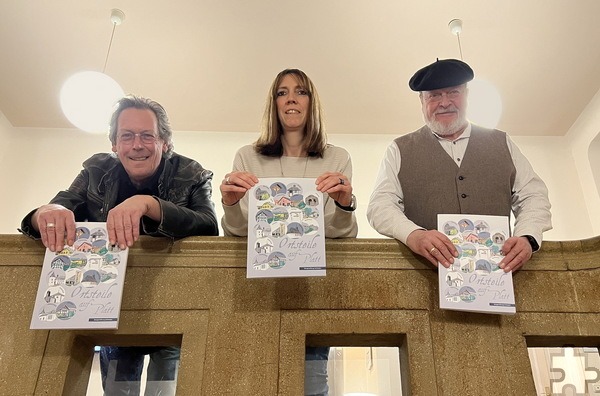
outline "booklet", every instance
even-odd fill
[[[439,290],[440,308],[444,309],[485,313],[512,314],[516,313],[512,276],[512,272],[506,273],[498,266],[503,258],[501,250],[506,239],[510,236],[508,216],[494,216],[455,214],[438,214],[438,230],[448,236],[457,249],[459,255],[448,269],[439,263]]]
[[[128,254],[128,249],[123,250],[109,244],[106,223],[96,222],[77,222],[76,227],[76,240],[72,246],[66,245],[59,253],[46,249],[39,285],[30,327],[32,329],[117,329]]]
[[[261,178],[258,184],[249,190],[248,219],[247,278],[276,277],[295,277],[326,276],[324,212],[323,193],[316,191],[315,178]]]

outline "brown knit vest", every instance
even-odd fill
[[[509,215],[511,211],[511,199],[516,170],[506,143],[506,133],[496,130],[489,130],[473,125],[467,148],[459,168],[441,146],[429,128],[425,126],[416,132],[394,139],[401,153],[401,166],[398,176],[403,190],[405,213],[410,220],[426,229],[437,229],[437,213],[452,214]]]

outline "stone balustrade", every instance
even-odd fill
[[[430,265],[414,256],[404,245],[389,239],[327,240],[327,277],[310,278],[246,279],[246,239],[219,237],[194,237],[174,242],[166,239],[142,237],[129,254],[119,330],[29,330],[29,326],[44,253],[42,244],[20,235],[0,235],[0,341],[0,395],[85,395],[95,345],[182,345],[177,395],[303,395],[304,346],[399,346],[404,395],[535,395],[535,389],[526,347],[531,346],[600,346],[600,237],[579,241],[547,242],[528,264],[514,276],[517,315],[509,316],[443,311],[438,308],[437,275]]]

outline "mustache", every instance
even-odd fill
[[[448,105],[450,106],[440,109],[436,110],[433,114],[435,115],[440,114],[451,112],[459,112],[458,108],[456,108],[456,106],[452,104]]]

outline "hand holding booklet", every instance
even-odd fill
[[[316,190],[315,179],[309,178],[261,178],[259,183],[249,190],[248,219],[247,276],[251,278],[326,276],[326,270],[324,212],[323,194]]]
[[[458,251],[458,256],[448,269],[439,263],[439,288],[440,308],[444,309],[485,313],[512,314],[516,313],[512,276],[512,272],[507,273],[498,266],[503,258],[502,247],[506,239],[510,236],[508,216],[494,216],[455,214],[438,214],[438,230],[446,235],[452,242]]]
[[[117,329],[128,254],[128,249],[120,250],[118,246],[112,246],[108,241],[106,223],[94,222],[77,222],[76,227],[76,242],[71,246],[65,245],[61,251],[53,252],[47,249],[45,255],[30,328],[35,329]]]

